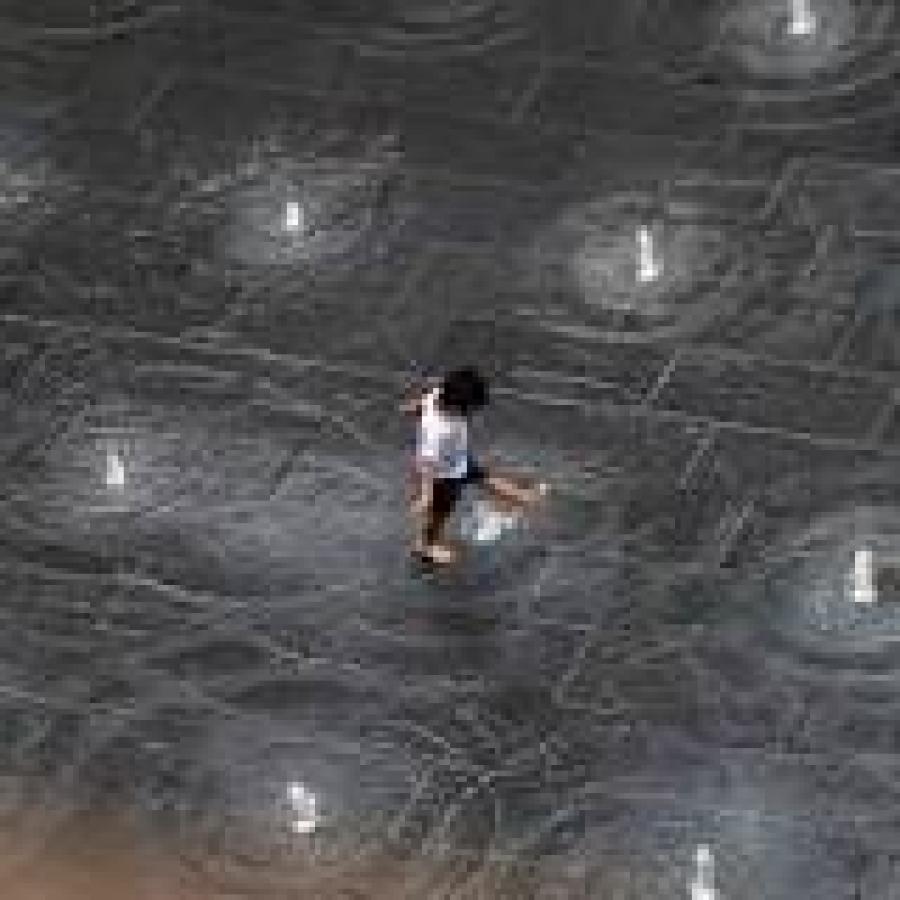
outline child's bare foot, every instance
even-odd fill
[[[442,565],[449,565],[455,563],[458,558],[458,552],[455,548],[448,544],[442,543],[436,543],[427,548],[426,553],[427,558],[436,563]]]
[[[528,505],[536,505],[547,498],[550,492],[550,487],[548,483],[544,482],[538,482],[529,490],[527,499]]]
[[[459,554],[458,550],[450,544],[442,543],[427,544],[420,540],[414,542],[411,548],[413,555],[425,561],[440,565],[450,565],[457,561]]]

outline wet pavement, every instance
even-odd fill
[[[92,835],[85,814],[129,823],[115,855],[119,896],[189,896],[730,898],[893,900],[900,895],[898,852],[900,496],[896,79],[900,30],[891,4],[648,1],[598,4],[495,0],[80,2],[8,3],[0,11],[0,278],[3,284],[0,701],[0,814],[24,859],[75,872],[68,834]],[[471,362],[492,375],[494,403],[475,425],[479,446],[507,466],[547,477],[555,492],[542,516],[494,546],[474,548],[458,573],[426,579],[408,563],[404,486],[410,435],[395,406],[416,376]],[[118,826],[95,829],[100,852]]]

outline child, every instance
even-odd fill
[[[531,505],[546,494],[546,484],[527,486],[479,464],[473,456],[469,445],[468,426],[470,415],[488,404],[487,383],[476,369],[464,368],[452,372],[440,379],[430,380],[421,391],[402,404],[400,410],[418,416],[418,430],[412,480],[411,507],[416,529],[413,554],[432,562],[449,565],[457,560],[458,550],[444,540],[444,529],[459,500],[465,485],[478,484],[486,488],[495,504],[506,511],[518,512]]]

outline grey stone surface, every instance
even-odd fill
[[[848,582],[860,546],[890,561],[900,540],[897,401],[897,21],[886,3],[822,4],[827,34],[800,47],[734,4],[394,0],[386,3],[176,2],[7,4],[0,15],[0,293],[3,493],[0,497],[0,769],[18,784],[39,784],[39,807],[118,804],[145,820],[171,856],[199,843],[253,870],[264,897],[271,847],[354,855],[371,848],[429,859],[531,862],[561,897],[688,897],[696,845],[713,848],[721,898],[888,899],[897,895],[898,604],[855,605]],[[510,542],[479,553],[452,579],[423,580],[408,569],[403,491],[410,435],[393,410],[411,377],[460,362],[479,362],[494,378],[494,404],[476,427],[480,443],[509,465],[546,476],[557,489],[547,515]],[[283,792],[298,781],[318,795],[324,822],[313,839],[291,834]],[[635,280],[636,227],[657,227],[664,271],[653,285]],[[432,880],[389,896],[470,896],[439,866]],[[285,227],[287,203],[299,203],[301,225]]]

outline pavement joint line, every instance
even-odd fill
[[[754,424],[738,420],[728,420],[678,409],[661,409],[655,406],[647,408],[640,404],[624,404],[606,399],[590,403],[565,397],[553,398],[537,393],[499,387],[495,390],[498,395],[508,395],[556,407],[579,407],[589,411],[598,410],[679,423],[685,426],[714,427],[721,431],[729,431],[760,436],[774,436],[829,449],[848,449],[860,452],[870,452],[892,458],[900,456],[900,446],[885,445],[858,437],[831,436],[774,425]],[[78,325],[60,320],[44,319],[27,314],[2,313],[0,322],[23,325],[27,327],[88,335],[99,340],[128,340],[153,344],[164,347],[172,346],[197,352],[233,358],[243,358],[262,363],[279,364],[302,371],[316,368],[329,371],[346,372],[383,381],[401,382],[401,374],[375,370],[368,373],[359,367],[329,363],[317,357],[304,359],[258,347],[215,345],[200,341],[186,341],[179,336],[170,336],[120,327],[96,328],[87,323]]]

